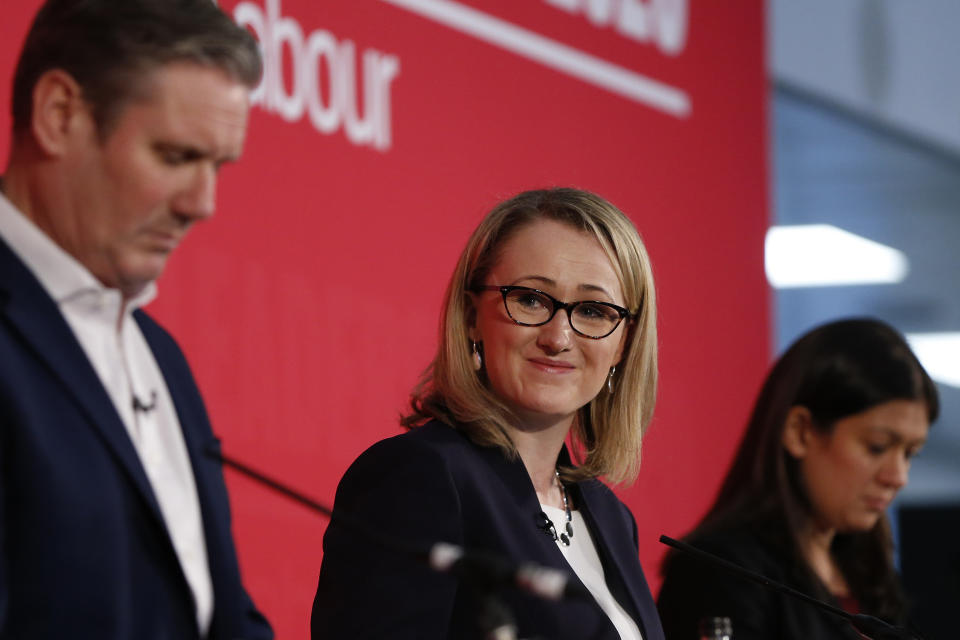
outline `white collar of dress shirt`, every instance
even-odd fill
[[[49,295],[59,304],[89,292],[103,293],[113,291],[99,282],[87,268],[57,244],[12,204],[0,190],[0,235],[28,268],[33,272]],[[128,300],[124,310],[130,312],[147,304],[157,296],[157,285],[152,281],[138,294]]]

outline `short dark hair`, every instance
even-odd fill
[[[47,0],[38,12],[28,33],[15,70],[12,97],[13,132],[22,132],[29,128],[32,115],[32,93],[38,79],[51,69],[63,69],[77,81],[93,111],[93,115],[101,135],[105,134],[128,99],[143,90],[145,79],[157,68],[173,62],[188,62],[218,68],[252,89],[259,81],[262,65],[256,40],[209,0]]]
[[[712,507],[688,539],[694,540],[702,535],[751,522],[766,524],[777,533],[784,554],[803,566],[796,535],[810,517],[809,506],[803,493],[797,462],[782,446],[782,436],[790,409],[798,405],[810,410],[812,426],[828,434],[839,420],[894,400],[918,401],[924,405],[929,423],[933,423],[940,413],[937,388],[900,333],[888,325],[875,319],[855,318],[831,322],[809,331],[790,346],[768,374],[755,404],[741,444]],[[893,566],[891,534],[884,515],[870,531],[838,534],[833,541],[834,555],[863,611],[894,621],[904,614],[904,601]]]

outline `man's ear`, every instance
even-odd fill
[[[782,445],[794,458],[801,459],[807,454],[811,443],[813,426],[811,413],[805,406],[792,406],[788,412],[782,434]]]
[[[37,146],[46,154],[53,157],[60,157],[69,150],[71,141],[78,135],[83,135],[93,124],[89,106],[84,99],[82,89],[71,75],[61,69],[52,69],[42,74],[38,79],[33,90],[31,129]]]

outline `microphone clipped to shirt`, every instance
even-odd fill
[[[134,414],[140,413],[147,414],[157,409],[157,401],[158,395],[156,390],[151,390],[149,402],[145,402],[139,398],[136,393],[132,393],[132,405]]]

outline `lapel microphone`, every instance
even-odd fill
[[[859,633],[873,640],[923,640],[910,630],[894,626],[876,617],[864,614],[853,614],[812,597],[724,559],[683,542],[661,535],[659,541],[680,551],[691,555],[768,588],[788,595],[848,621]]]
[[[134,413],[142,413],[146,414],[156,409],[157,405],[157,390],[151,390],[149,404],[141,400],[136,393],[132,393],[132,405]]]

